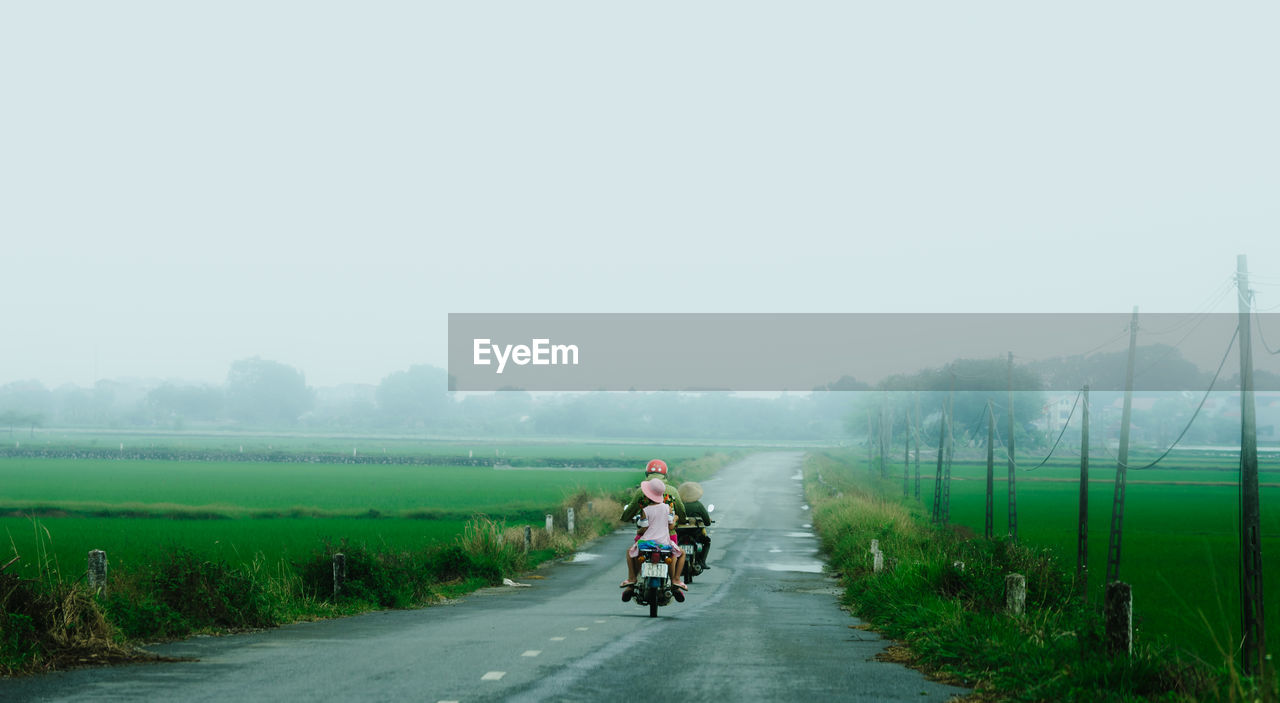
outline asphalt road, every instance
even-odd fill
[[[0,700],[7,701],[449,701],[634,701],[651,695],[710,701],[943,701],[969,691],[932,682],[909,668],[873,660],[889,643],[876,634],[852,628],[860,622],[838,608],[836,582],[823,574],[800,488],[798,452],[753,455],[706,482],[704,502],[715,504],[711,569],[694,581],[686,602],[661,608],[656,620],[635,603],[621,603],[618,583],[625,573],[621,557],[630,539],[628,529],[597,542],[573,560],[540,570],[545,579],[528,581],[530,588],[487,588],[450,605],[294,625],[247,635],[197,638],[152,648],[164,655],[199,658],[194,662],[148,664],[74,671],[0,682]]]

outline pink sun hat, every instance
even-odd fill
[[[641,487],[642,491],[646,497],[655,502],[663,502],[665,486],[664,482],[658,478],[654,478],[641,483]]]

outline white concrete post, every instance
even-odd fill
[[[1006,588],[1007,610],[1010,614],[1016,615],[1020,615],[1024,612],[1026,596],[1026,585],[1024,575],[1014,573],[1006,575]]]
[[[1105,625],[1105,637],[1108,649],[1112,653],[1122,653],[1127,656],[1132,653],[1133,634],[1132,629],[1132,590],[1130,584],[1116,581],[1107,584],[1104,599]]]
[[[333,592],[335,597],[339,594],[345,582],[347,575],[347,568],[345,554],[336,552],[333,556]]]
[[[88,560],[87,577],[88,583],[91,588],[101,588],[106,586],[107,563],[105,551],[96,549],[88,551]]]
[[[552,534],[553,528],[553,517],[550,513],[545,516],[545,528],[548,535]]]
[[[575,513],[573,507],[567,507],[567,531],[572,536],[575,532]]]

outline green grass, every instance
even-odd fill
[[[350,456],[354,450],[360,455],[472,457],[478,459],[500,459],[512,461],[558,458],[577,460],[599,457],[613,459],[635,458],[638,469],[650,458],[661,457],[671,462],[699,457],[714,447],[685,444],[642,444],[633,442],[542,440],[438,440],[402,435],[353,435],[349,436],[198,431],[153,432],[105,431],[79,432],[51,429],[37,431],[33,437],[20,430],[0,442],[0,447],[15,447],[15,443],[24,449],[59,448],[94,450],[118,449],[122,443],[126,449],[158,448],[236,452],[335,453]]]
[[[326,540],[337,544],[342,538],[395,550],[416,550],[433,543],[451,540],[462,533],[465,520],[363,519],[344,518],[326,519],[291,518],[271,519],[177,520],[146,518],[65,518],[0,518],[0,553],[9,554],[13,548],[25,558],[8,571],[33,579],[39,572],[37,563],[28,557],[36,554],[38,538],[46,538],[50,556],[63,580],[75,581],[85,572],[87,551],[98,548],[107,552],[110,568],[127,570],[153,563],[157,556],[178,546],[208,557],[238,564],[251,562],[258,553],[269,564],[298,561],[322,546]],[[47,535],[37,535],[36,530],[47,531]]]
[[[323,511],[365,511],[372,509],[388,514],[435,510],[458,511],[507,511],[538,508],[557,503],[579,487],[610,491],[639,482],[641,471],[609,470],[499,469],[488,467],[449,467],[414,465],[360,465],[227,462],[191,462],[0,458],[0,509],[38,505],[84,508],[88,506],[176,506],[201,507],[235,516],[253,510],[287,510],[298,507]]]
[[[1077,598],[1071,567],[1048,550],[1006,540],[965,539],[958,531],[930,527],[922,505],[901,498],[901,482],[875,479],[846,455],[810,455],[806,460],[806,491],[813,509],[813,521],[834,569],[842,573],[846,601],[859,616],[890,637],[906,642],[916,663],[946,680],[976,687],[981,700],[1206,700],[1224,698],[1249,688],[1240,679],[1189,660],[1157,640],[1139,634],[1131,657],[1113,656],[1105,652],[1101,612],[1096,601],[1087,605]],[[1009,572],[1026,575],[1026,613],[1015,616],[1005,611],[1004,579]],[[872,538],[878,539],[889,563],[885,573],[872,574],[868,550]]]
[[[1236,481],[1237,472],[1206,470],[1224,461],[1178,457],[1166,461],[1167,469],[1129,472],[1119,577],[1134,587],[1135,622],[1141,637],[1162,638],[1216,665],[1221,663],[1224,643],[1236,641],[1239,629],[1238,566],[1238,488],[1231,486],[1138,485],[1135,480],[1184,481]],[[1016,475],[1020,539],[1026,544],[1050,547],[1072,571],[1076,564],[1079,459],[1072,465],[1065,462]],[[1105,575],[1115,471],[1113,462],[1110,468],[1091,466],[1090,478],[1106,481],[1089,485],[1089,597],[1099,599]],[[984,527],[986,462],[957,462],[953,467],[954,480],[951,490],[951,522],[968,526],[981,536]],[[1280,612],[1280,488],[1261,489],[1265,595],[1264,610],[1270,613]],[[995,532],[999,537],[1007,533],[1007,482],[995,484]],[[926,509],[932,506],[934,467],[922,465],[922,496]],[[1280,656],[1280,639],[1271,638],[1269,651]],[[1067,478],[1070,482],[1035,482],[1029,478]],[[997,461],[996,478],[1007,477],[1007,467]],[[1275,473],[1262,473],[1262,482],[1280,481]]]

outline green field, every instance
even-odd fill
[[[417,511],[511,511],[541,508],[556,504],[578,488],[611,490],[640,481],[642,470],[524,469],[414,465],[362,465],[254,462],[192,462],[83,459],[0,459],[0,508],[46,506],[79,509],[95,506],[131,506],[158,511],[165,506],[204,509],[234,517],[262,510],[285,511],[298,508],[324,513],[361,513],[372,509],[391,516]]]
[[[1129,471],[1119,578],[1134,585],[1135,624],[1140,635],[1167,637],[1212,662],[1221,662],[1220,648],[1239,636],[1238,566],[1238,488],[1233,486],[1141,484],[1135,481],[1179,481],[1236,482],[1239,472],[1212,470],[1224,465],[1233,469],[1231,460],[1171,457],[1157,470]],[[1077,458],[1016,475],[1020,539],[1025,543],[1054,548],[1069,571],[1075,571],[1079,466]],[[1096,460],[1090,471],[1089,534],[1090,598],[1099,598],[1105,575],[1114,486],[1114,461]],[[955,462],[951,492],[951,522],[970,526],[980,536],[984,526],[986,462]],[[1264,556],[1265,612],[1280,613],[1280,487],[1262,488],[1262,551]],[[995,534],[1007,533],[1007,468],[997,460],[995,494]],[[927,508],[932,505],[935,467],[922,462],[922,498]],[[1263,466],[1262,483],[1280,481],[1273,459]],[[1280,643],[1273,639],[1270,650],[1280,654]],[[1031,479],[1069,479],[1063,482]]]
[[[4,539],[3,555],[16,550],[24,559],[9,570],[33,579],[37,574],[37,555],[47,549],[49,563],[65,580],[74,581],[85,572],[87,552],[92,549],[106,550],[112,569],[128,569],[135,564],[148,564],[166,548],[181,547],[232,563],[251,563],[257,556],[267,568],[276,569],[282,560],[293,563],[322,547],[326,539],[336,545],[342,539],[398,549],[412,549],[454,537],[462,531],[464,520],[369,519],[347,518],[323,519],[288,519],[172,520],[148,518],[9,518],[0,518],[0,539]]]
[[[581,489],[609,492],[636,484],[642,473],[637,470],[464,467],[449,466],[145,461],[0,458],[0,539],[7,541],[2,553],[22,555],[21,573],[33,575],[38,556],[44,549],[72,581],[83,572],[86,551],[97,548],[107,551],[114,569],[145,561],[167,546],[182,546],[230,560],[251,561],[259,552],[269,563],[298,558],[320,547],[324,540],[348,539],[406,549],[453,538],[472,514],[483,513],[516,524],[523,521],[541,525],[541,515]]]
[[[0,443],[2,447],[33,448],[71,448],[91,450],[157,448],[237,452],[257,452],[280,451],[292,453],[312,452],[367,455],[466,457],[512,461],[558,458],[580,460],[596,457],[614,459],[634,458],[641,468],[649,458],[660,457],[672,462],[704,455],[709,447],[689,444],[642,444],[634,442],[539,440],[520,441],[483,439],[470,440],[440,439],[401,435],[377,435],[323,436],[298,434],[244,433],[210,431],[200,432],[77,431],[42,429],[33,434],[17,431]]]

